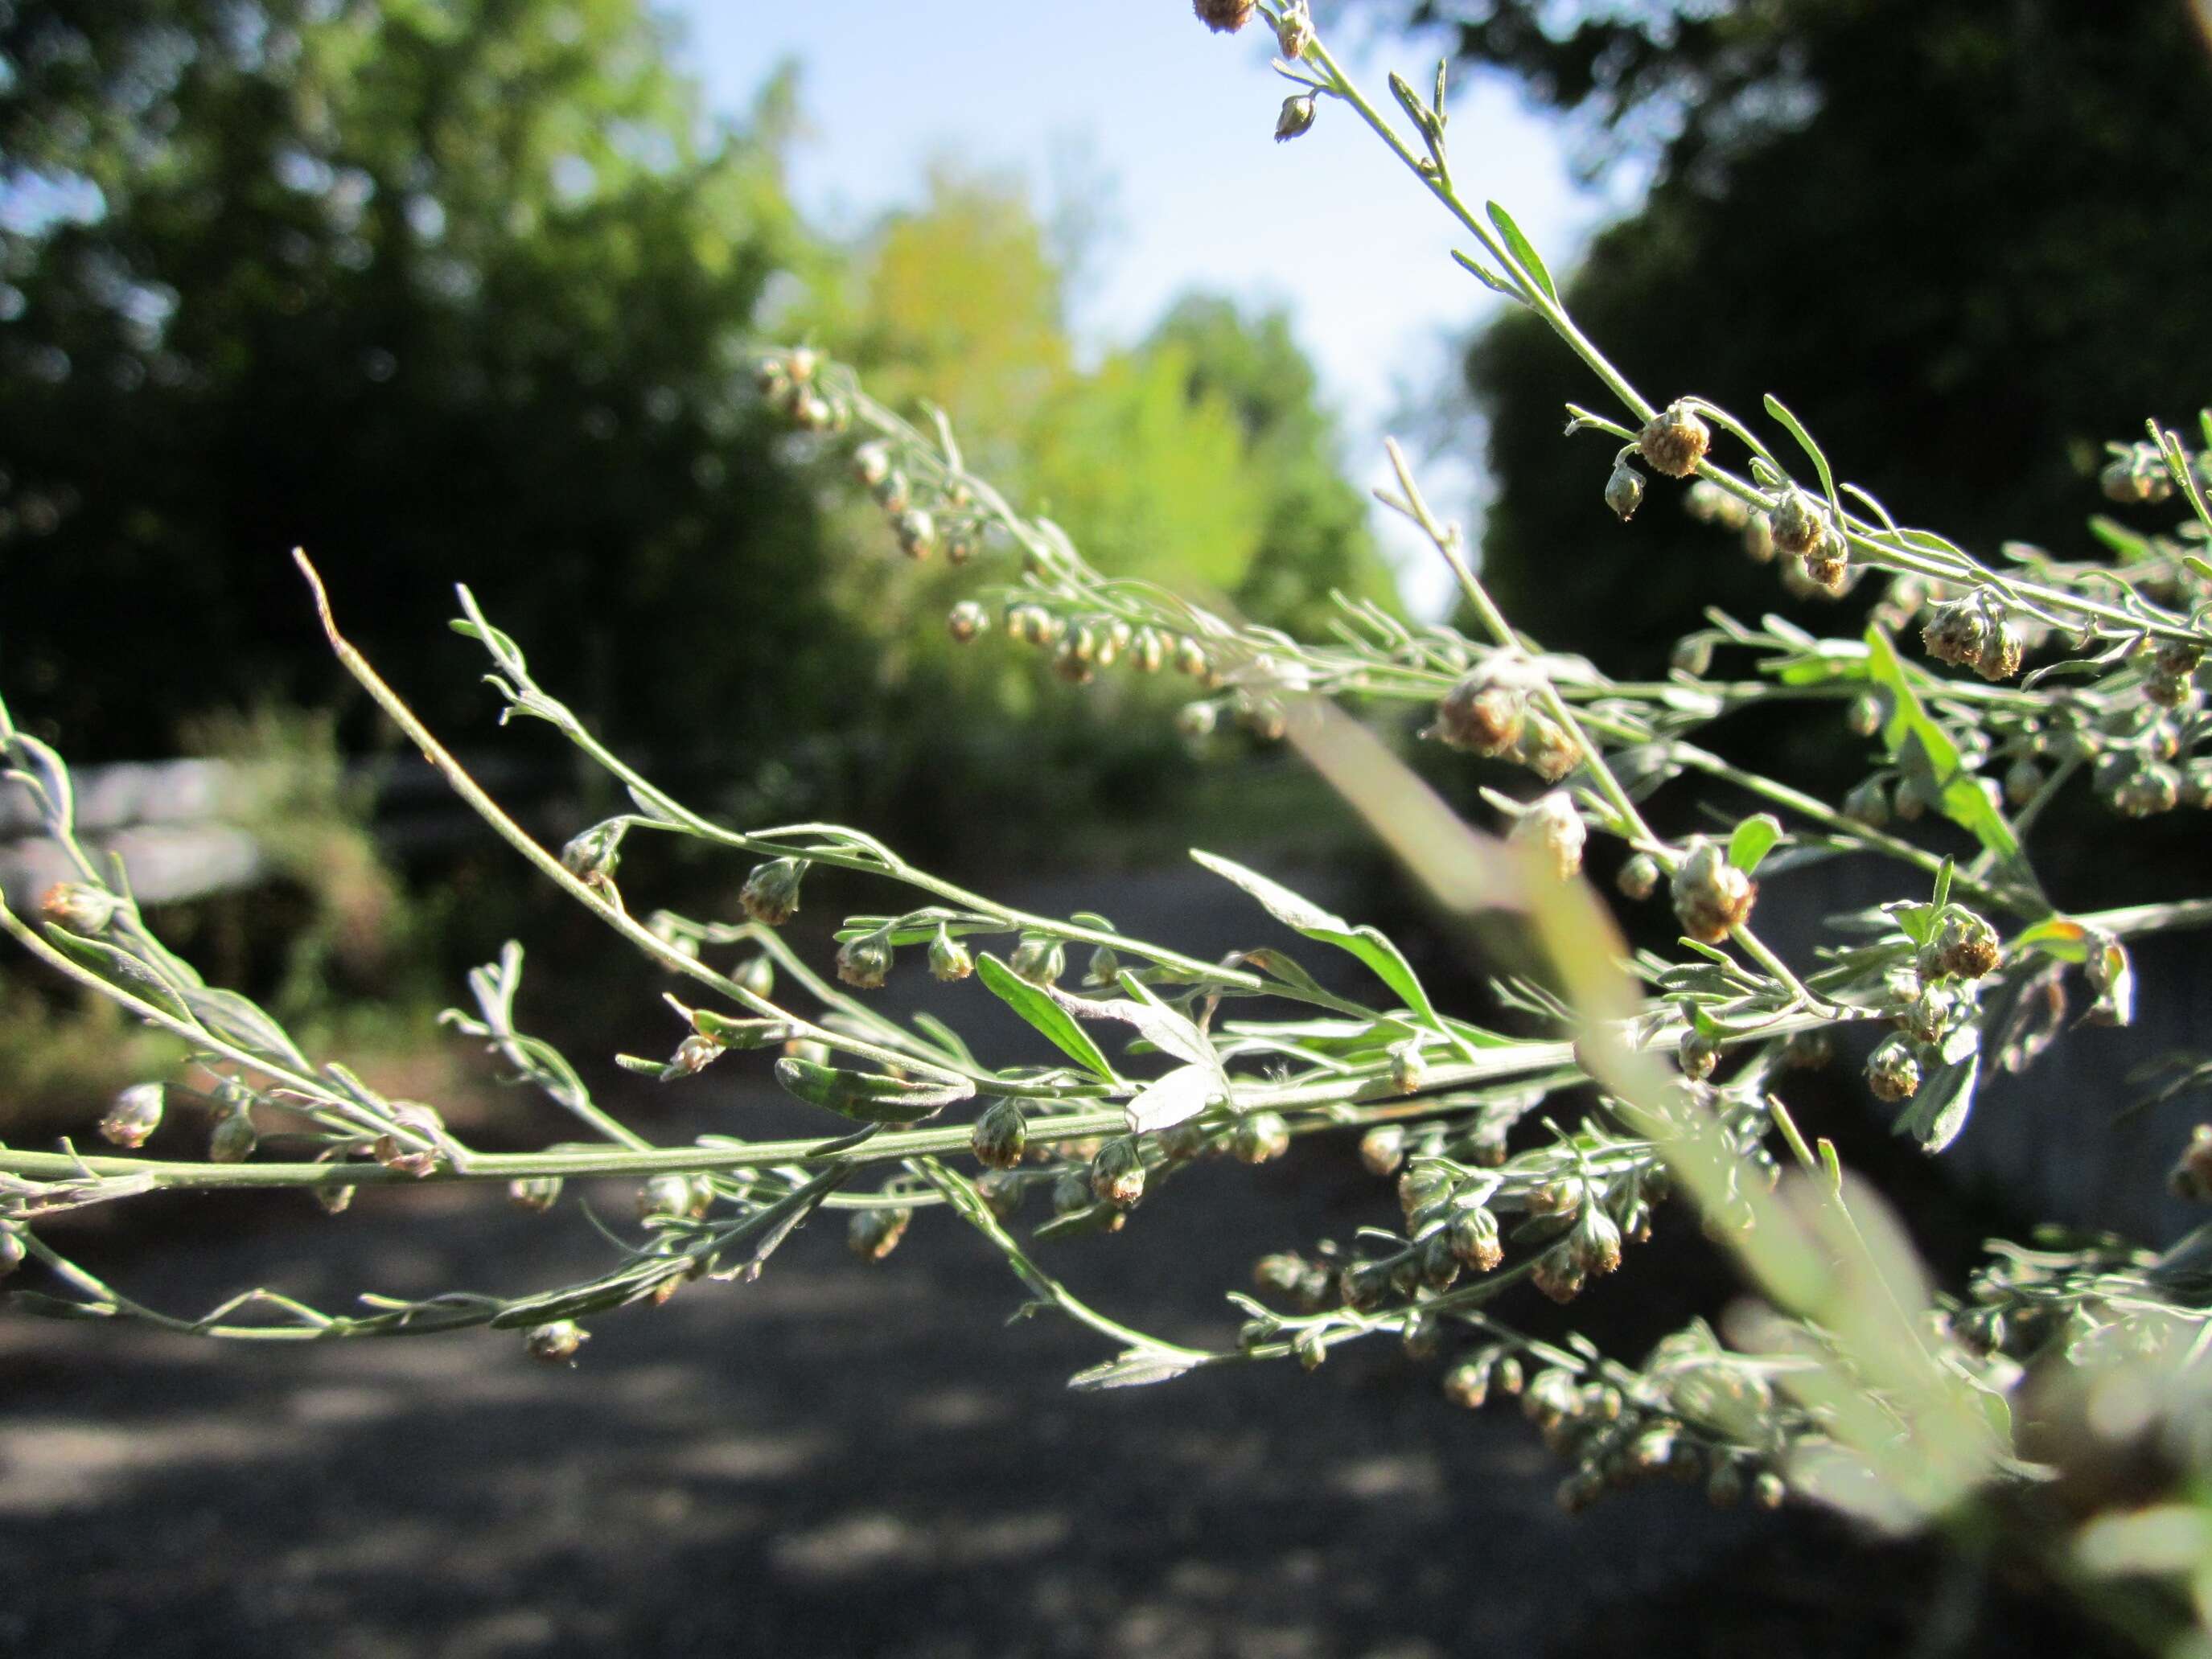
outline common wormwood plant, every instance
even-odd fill
[[[1365,996],[1339,994],[1273,942],[1211,960],[1120,932],[1103,915],[1031,915],[920,869],[865,832],[827,823],[738,829],[702,816],[603,746],[464,588],[455,629],[483,645],[506,716],[546,721],[623,786],[633,806],[552,850],[536,843],[459,765],[341,632],[310,562],[299,560],[339,659],[498,836],[636,950],[682,980],[667,1060],[621,1060],[674,1085],[714,1065],[757,1066],[836,1124],[817,1139],[656,1145],[600,1106],[556,1045],[517,1026],[521,949],[470,975],[473,1006],[447,1018],[574,1117],[578,1138],[524,1154],[475,1152],[427,1103],[384,1098],[338,1064],[316,1061],[252,1001],[208,985],[147,927],[125,881],[76,840],[65,764],[0,714],[0,742],[80,874],[46,896],[40,924],[0,914],[25,951],[191,1045],[180,1077],[127,1090],[98,1127],[127,1152],[179,1105],[210,1118],[206,1161],[0,1149],[0,1265],[38,1264],[18,1307],[258,1342],[508,1328],[542,1359],[572,1362],[592,1319],[707,1278],[749,1279],[818,1212],[844,1212],[855,1252],[878,1260],[936,1210],[989,1239],[1036,1303],[1097,1331],[1114,1352],[1076,1387],[1149,1383],[1222,1364],[1321,1364],[1340,1344],[1384,1336],[1437,1361],[1453,1401],[1515,1394],[1568,1464],[1565,1504],[1650,1474],[1700,1482],[1714,1503],[1780,1502],[1793,1487],[1900,1525],[1972,1511],[2076,1577],[2163,1575],[2160,1616],[2203,1622],[2212,1607],[2212,1414],[2206,1411],[2209,1231],[2160,1255],[2102,1240],[2028,1249],[2002,1244],[1960,1293],[1934,1296],[1887,1210],[1788,1111],[1789,1074],[1868,1032],[1865,1087],[1931,1152],[1957,1136],[1986,1070],[2025,1068],[2075,1019],[2129,1021],[2131,938],[2212,921],[2205,896],[2077,915],[2029,845],[2051,800],[2087,787],[2124,817],[2212,805],[2201,674],[2212,586],[2212,416],[2199,453],[2165,429],[2114,449],[2106,491],[2189,509],[2170,537],[2099,528],[2113,560],[2069,562],[2015,547],[2002,568],[1892,514],[1837,472],[1789,409],[1770,397],[1761,428],[1692,394],[1647,398],[1575,326],[1542,260],[1502,207],[1472,208],[1452,167],[1443,98],[1394,76],[1380,105],[1344,75],[1303,6],[1198,0],[1200,19],[1225,33],[1264,17],[1291,88],[1274,130],[1290,141],[1324,118],[1363,122],[1471,237],[1470,274],[1541,317],[1600,381],[1613,413],[1571,406],[1569,435],[1607,434],[1592,494],[1624,522],[1665,487],[1806,598],[1882,585],[1864,633],[1844,638],[1715,614],[1659,682],[1622,682],[1516,633],[1394,446],[1398,488],[1382,494],[1449,565],[1478,629],[1472,637],[1347,600],[1328,640],[1297,640],[1089,566],[1066,535],[971,474],[942,415],[912,425],[811,346],[768,356],[760,392],[801,431],[843,451],[908,557],[994,558],[1009,573],[951,610],[954,638],[1026,645],[1074,683],[1116,671],[1188,677],[1182,729],[1200,738],[1225,720],[1297,744],[1454,916],[1518,916],[1547,966],[1497,988],[1538,1036],[1502,1035],[1454,1012],[1463,989],[1425,985],[1394,942],[1224,858],[1194,855],[1276,922],[1365,970]],[[433,1182],[503,1184],[514,1202],[550,1210],[569,1176],[638,1180],[638,1234],[588,1283],[316,1309],[263,1287],[194,1317],[149,1310],[58,1251],[40,1224],[63,1210],[180,1188],[306,1189],[337,1212],[359,1187]],[[1073,1296],[1047,1265],[1057,1249],[1136,1224],[1200,1158],[1266,1163],[1306,1133],[1344,1139],[1381,1184],[1371,1225],[1261,1261],[1220,1346],[1171,1344]],[[1639,1357],[1526,1335],[1511,1320],[1523,1289],[1567,1304],[1662,1224],[1700,1226],[1759,1294],[1723,1331],[1696,1322]],[[1748,704],[1825,709],[1867,757],[1864,780],[1834,805],[1702,745],[1704,729]],[[1895,902],[1829,920],[1824,941],[1793,963],[1759,933],[1759,886],[1842,854],[1881,861]],[[926,971],[1010,1006],[1063,1056],[1051,1066],[997,1064],[936,1019],[891,1020],[867,996],[895,974]],[[676,835],[750,861],[738,920],[634,911],[619,879],[627,854]],[[1480,769],[1503,836],[1463,823],[1335,700],[1411,706],[1422,732]],[[780,936],[819,865],[879,878],[886,908],[844,919],[834,965],[806,962]],[[1681,936],[1671,951],[1632,954],[1581,866],[1591,836],[1625,842],[1619,901],[1670,907]],[[2186,1477],[2152,1507],[2096,1515],[2096,1469],[2148,1449]],[[2176,1170],[2183,1190],[2212,1197],[2212,1131],[2201,1131]],[[1764,804],[1739,822],[1699,816],[1701,783]]]

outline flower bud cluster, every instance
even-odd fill
[[[950,564],[963,565],[973,558],[984,539],[988,522],[977,504],[975,491],[964,478],[956,474],[941,485],[934,482],[918,483],[902,464],[891,443],[877,438],[859,445],[852,453],[853,473],[883,513],[902,553],[915,562],[926,561],[941,549]],[[921,471],[933,481],[942,470],[939,465],[924,465]],[[963,637],[955,623],[955,638]]]
[[[1978,592],[1972,597],[1938,604],[1923,629],[1923,647],[1936,659],[1970,669],[1984,679],[1995,682],[2010,679],[2021,671],[2023,641],[2016,623],[1984,593]]]
[[[764,404],[781,418],[802,431],[818,433],[842,432],[849,423],[852,411],[849,397],[825,370],[830,367],[818,351],[803,346],[763,357],[756,366],[756,387]]]
[[[1155,674],[1170,664],[1207,685],[1220,684],[1205,646],[1193,636],[1173,635],[1151,624],[1133,624],[1118,616],[1062,614],[1032,597],[1010,601],[1003,616],[1004,632],[1010,639],[1049,651],[1054,672],[1073,684],[1090,684],[1098,672],[1124,661],[1141,674]],[[971,606],[957,607],[949,623],[957,640],[972,637],[985,625],[971,614]]]
[[[1463,676],[1437,704],[1434,721],[1426,732],[1455,750],[1488,758],[1509,758],[1526,766],[1548,783],[1562,780],[1577,765],[1580,757],[1572,738],[1559,724],[1532,705],[1527,687],[1486,667],[1477,667]]]

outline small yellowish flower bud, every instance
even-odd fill
[[[1316,97],[1310,94],[1299,94],[1286,97],[1280,109],[1274,133],[1275,142],[1283,143],[1301,136],[1311,129],[1316,118],[1317,105]]]
[[[965,945],[950,934],[949,931],[941,926],[928,951],[928,968],[933,977],[940,982],[954,982],[969,977],[975,970],[972,956]]]
[[[1229,1143],[1231,1154],[1241,1162],[1255,1166],[1282,1156],[1288,1150],[1290,1137],[1287,1125],[1279,1115],[1271,1111],[1249,1114],[1238,1121]]]
[[[1134,1137],[1124,1136],[1108,1141],[1093,1158],[1089,1177],[1091,1193],[1098,1200],[1124,1211],[1133,1208],[1144,1196],[1146,1174],[1141,1151]]]
[[[1028,934],[1020,938],[1009,963],[1018,976],[1039,987],[1048,987],[1055,983],[1065,971],[1065,952],[1060,940],[1045,935]]]
[[[871,1207],[854,1211],[848,1229],[848,1247],[853,1253],[869,1261],[881,1261],[896,1249],[910,1223],[913,1212],[906,1207]]]
[[[122,901],[105,890],[87,883],[61,882],[48,887],[41,900],[41,914],[47,922],[68,932],[81,934],[97,934],[106,928],[119,908]]]
[[[911,507],[896,516],[894,531],[902,551],[908,557],[918,561],[927,558],[939,544],[939,534],[934,519],[927,510]]]
[[[562,1320],[534,1326],[525,1335],[526,1350],[532,1358],[548,1364],[568,1364],[572,1367],[583,1343],[589,1340],[589,1333],[572,1321]]]
[[[1015,1168],[1021,1164],[1027,1145],[1027,1121],[1018,1103],[1009,1097],[994,1101],[977,1116],[971,1134],[971,1148],[977,1160],[988,1169],[1004,1170]]]
[[[1624,863],[1616,877],[1616,888],[1625,897],[1638,902],[1650,898],[1656,890],[1661,873],[1657,861],[1648,854],[1638,853]]]
[[[520,1208],[537,1212],[543,1212],[550,1209],[559,1198],[563,1184],[561,1176],[539,1176],[517,1179],[510,1182],[507,1190],[509,1201]]]
[[[988,630],[989,624],[988,613],[982,605],[973,600],[963,600],[952,607],[947,619],[948,632],[954,641],[965,644],[971,641]]]
[[[840,981],[858,989],[878,989],[885,983],[892,962],[892,949],[880,934],[866,934],[844,942],[836,955],[836,972]]]
[[[1390,1053],[1390,1076],[1393,1087],[1401,1094],[1412,1094],[1419,1091],[1426,1078],[1427,1064],[1416,1043],[1409,1042],[1393,1048]]]
[[[162,1085],[155,1081],[131,1085],[119,1092],[98,1125],[101,1136],[112,1145],[129,1148],[141,1147],[162,1121],[165,1097]]]
[[[1403,1163],[1406,1135],[1403,1128],[1396,1125],[1381,1125],[1369,1130],[1359,1143],[1359,1156],[1364,1169],[1378,1179],[1389,1177],[1398,1170]]]
[[[748,875],[740,894],[740,903],[749,917],[767,926],[781,926],[798,913],[801,880],[807,867],[807,860],[785,856],[756,866]]]
[[[258,1144],[258,1133],[248,1113],[243,1110],[228,1112],[216,1126],[210,1138],[209,1158],[213,1163],[238,1164],[248,1160]]]
[[[773,996],[775,982],[775,967],[771,960],[763,953],[750,957],[734,969],[732,976],[734,981],[744,989],[764,1000]]]
[[[1624,459],[1615,464],[1607,479],[1603,493],[1605,503],[1622,522],[1628,522],[1641,504],[1644,495],[1644,484],[1641,475]]]

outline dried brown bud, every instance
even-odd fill
[[[1785,489],[1768,514],[1773,545],[1781,553],[1808,561],[1820,556],[1831,539],[1830,513],[1826,504],[1803,489],[1793,485]]]
[[[1978,659],[1988,638],[1989,624],[1982,608],[1972,600],[1957,600],[1937,606],[1923,629],[1922,643],[1928,653],[1939,660],[1963,666]]]
[[[1018,1103],[1009,1097],[995,1101],[977,1116],[971,1134],[971,1147],[977,1160],[987,1168],[1000,1170],[1011,1170],[1021,1164],[1027,1146],[1026,1119]]]
[[[1586,1271],[1577,1264],[1569,1244],[1553,1247],[1538,1258],[1531,1272],[1531,1280],[1544,1296],[1562,1306],[1579,1294],[1586,1283]]]
[[[1196,16],[1215,32],[1231,33],[1240,30],[1250,21],[1255,9],[1255,0],[1194,0],[1194,9]]]
[[[1525,694],[1517,689],[1497,684],[1486,671],[1479,669],[1462,678],[1438,704],[1432,733],[1451,748],[1491,758],[1511,750],[1522,736],[1527,715]]]
[[[1974,672],[1987,681],[1998,682],[2012,678],[2019,673],[2022,664],[2023,645],[2018,630],[2009,618],[1999,617],[1990,629],[1983,647],[1972,663]]]
[[[1514,748],[1514,757],[1547,782],[1558,782],[1573,770],[1582,759],[1577,744],[1563,726],[1541,714],[1534,714],[1528,718]]]
[[[1877,1045],[1868,1060],[1866,1075],[1869,1089],[1877,1098],[1888,1103],[1907,1100],[1916,1094],[1922,1082],[1921,1066],[1912,1043],[1902,1036],[1893,1036]]]
[[[1504,1255],[1497,1218],[1487,1208],[1478,1206],[1455,1211],[1445,1233],[1454,1255],[1464,1266],[1478,1273],[1491,1273],[1501,1264]]]
[[[1946,911],[1928,945],[1921,951],[1919,968],[1923,979],[1952,976],[1965,979],[1982,978],[1999,965],[2001,951],[1997,933],[1989,922],[1972,912],[1954,906]]]
[[[1711,432],[1705,422],[1684,402],[1677,401],[1651,418],[1639,433],[1636,444],[1639,453],[1654,470],[1671,477],[1686,477],[1694,473],[1710,447]]]
[[[1586,828],[1570,796],[1565,791],[1554,791],[1536,800],[1515,823],[1508,838],[1514,843],[1540,848],[1552,872],[1563,882],[1579,873],[1587,838]]]
[[[1133,1136],[1123,1136],[1107,1142],[1092,1158],[1089,1177],[1091,1189],[1096,1199],[1121,1211],[1133,1208],[1145,1194],[1146,1173],[1139,1146]]]
[[[756,866],[749,873],[740,893],[740,903],[750,919],[768,926],[781,926],[798,912],[801,881],[808,865],[806,860],[786,856]]]
[[[1672,885],[1673,902],[1680,922],[1687,934],[1705,943],[1718,943],[1747,918],[1756,896],[1756,887],[1746,872],[1728,861],[1719,847],[1700,837],[1694,839],[1690,852],[1674,874]]]

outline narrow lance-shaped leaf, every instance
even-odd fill
[[[849,1071],[788,1057],[778,1060],[774,1072],[778,1085],[802,1100],[861,1122],[900,1125],[918,1123],[933,1115],[945,1105],[972,1095],[974,1087],[963,1079],[945,1084],[917,1084],[884,1075]]]
[[[1515,222],[1502,206],[1494,201],[1486,204],[1487,216],[1500,234],[1515,259],[1540,289],[1556,303],[1558,296],[1554,283],[1541,258]]]
[[[1232,860],[1194,849],[1193,860],[1243,890],[1279,921],[1307,937],[1334,945],[1358,958],[1403,1000],[1405,1006],[1429,1028],[1468,1053],[1466,1042],[1441,1019],[1411,967],[1392,941],[1373,927],[1358,927],[1269,878]]]
[[[1044,991],[1017,975],[1007,964],[986,951],[976,958],[977,973],[983,984],[1069,1057],[1108,1082],[1118,1080],[1105,1055],[1073,1016]]]
[[[2021,848],[2016,837],[1976,777],[1966,769],[1959,749],[1938,722],[1926,713],[1887,635],[1877,627],[1868,629],[1870,678],[1890,694],[1890,709],[1881,735],[1891,759],[1905,764],[1916,757],[1925,764],[1944,815],[1972,834],[1984,848],[2009,863],[2018,863]]]

